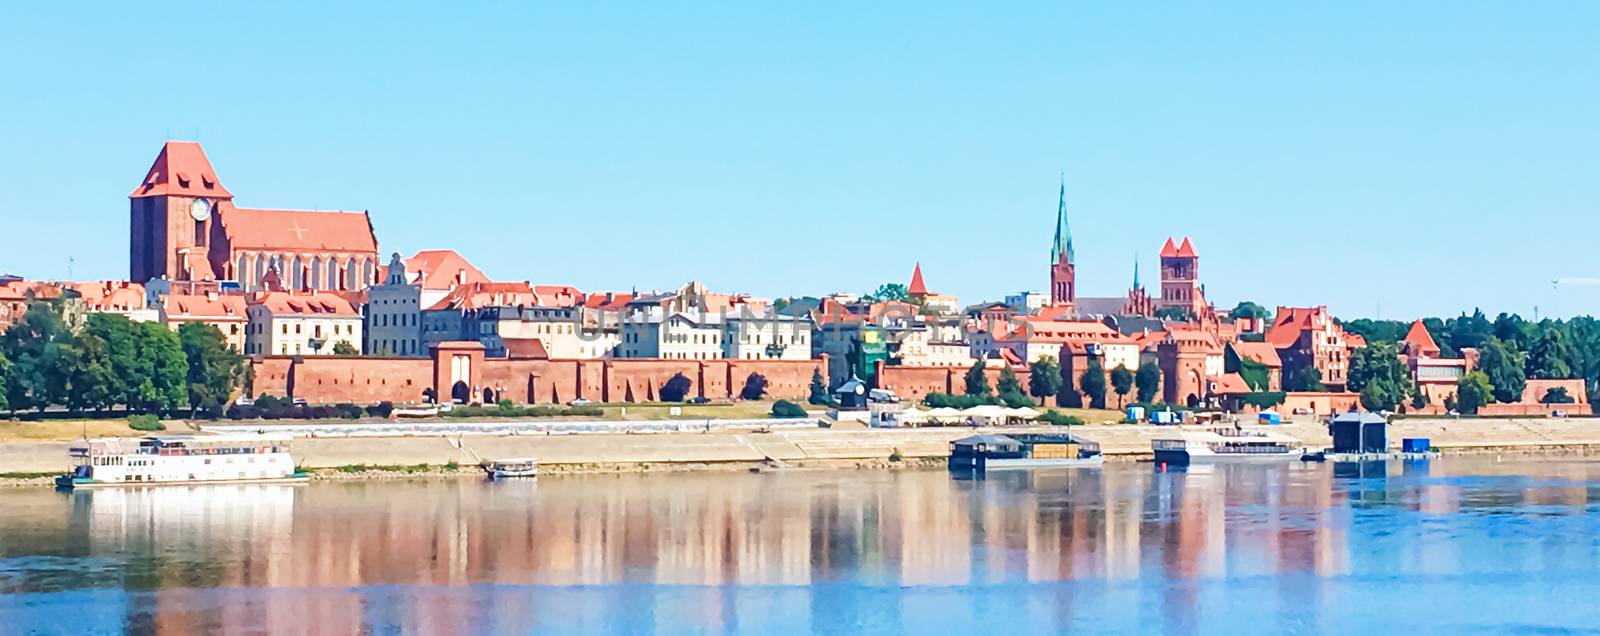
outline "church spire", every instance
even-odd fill
[[[1075,258],[1065,204],[1064,173],[1062,177],[1058,202],[1058,215],[1051,257],[1051,263],[1061,262],[1073,263]]]
[[[1139,277],[1139,265],[1137,253],[1136,254],[1133,266],[1133,274],[1132,289],[1141,289]]]

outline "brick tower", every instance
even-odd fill
[[[1076,295],[1075,291],[1075,257],[1065,205],[1063,178],[1058,201],[1058,214],[1050,264],[1050,301],[1052,305],[1070,307],[1074,304]]]

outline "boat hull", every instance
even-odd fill
[[[1298,450],[1285,453],[1191,453],[1185,450],[1155,450],[1154,455],[1155,462],[1180,465],[1197,464],[1260,463],[1273,463],[1298,461],[1302,453]]]
[[[1104,457],[1099,455],[1088,458],[1060,458],[1038,459],[1031,458],[1009,459],[988,459],[978,466],[987,470],[1003,470],[1014,469],[1018,470],[1085,467],[1098,467],[1103,465]]]
[[[180,480],[125,482],[113,482],[74,477],[70,475],[58,476],[55,480],[56,488],[69,490],[82,489],[120,488],[139,488],[196,485],[241,484],[303,484],[310,480],[309,475],[298,474],[279,478],[228,479],[210,480]]]

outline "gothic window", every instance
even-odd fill
[[[289,289],[293,291],[300,291],[305,289],[304,271],[303,262],[300,255],[293,256],[291,267],[289,274],[290,282]]]
[[[194,221],[194,246],[206,246],[206,221]]]
[[[314,289],[325,289],[322,284],[323,276],[322,278],[323,270],[321,256],[311,258],[309,269],[310,273],[308,287]]]
[[[361,284],[353,289],[361,289],[369,285],[375,281],[375,267],[373,261],[369,259],[365,259],[363,263]]]
[[[357,261],[353,256],[347,259],[343,289],[352,290],[360,290],[359,279],[360,274]]]
[[[250,261],[248,255],[242,254],[238,256],[233,277],[237,281],[248,290],[251,288],[251,280],[248,274]]]
[[[258,288],[263,277],[267,270],[267,261],[265,255],[257,254],[255,258],[255,264],[252,271],[251,284],[251,288]]]

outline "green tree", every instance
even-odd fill
[[[139,354],[140,373],[137,377],[138,387],[134,392],[138,399],[128,404],[130,408],[142,411],[172,411],[186,400],[188,392],[188,361],[182,349],[178,334],[162,325],[151,322],[134,323],[135,346]]]
[[[746,381],[740,392],[740,398],[744,400],[760,400],[767,392],[769,382],[767,378],[758,372],[753,372],[747,376]]]
[[[986,396],[990,395],[990,386],[985,373],[986,363],[980,358],[968,371],[965,376],[965,387],[964,394],[969,395]]]
[[[32,302],[21,320],[11,326],[0,339],[0,349],[9,360],[11,366],[6,378],[5,391],[9,407],[15,410],[44,409],[53,404],[65,404],[65,397],[60,393],[68,383],[64,379],[63,348],[71,344],[73,338],[63,321],[57,305],[39,302]]]
[[[996,392],[1001,395],[1010,394],[1023,394],[1021,384],[1010,364],[1003,366],[996,385]]]
[[[1154,313],[1154,317],[1164,320],[1173,321],[1183,321],[1188,319],[1188,310],[1180,306],[1173,305],[1157,309]]]
[[[661,400],[667,402],[682,402],[692,387],[692,381],[681,372],[673,375],[657,392]]]
[[[1493,388],[1494,400],[1504,403],[1513,403],[1520,400],[1526,383],[1525,362],[1524,354],[1508,346],[1499,338],[1491,336],[1481,344],[1477,368],[1483,372]]]
[[[1049,356],[1044,356],[1030,364],[1029,395],[1039,399],[1041,404],[1045,398],[1058,395],[1061,388],[1062,380],[1061,369],[1056,358]]]
[[[108,409],[114,402],[119,378],[113,374],[109,359],[107,342],[87,329],[59,348],[60,377],[64,384],[60,392],[65,399],[65,405],[70,412],[77,413],[90,409],[100,411]]]
[[[1486,317],[1480,309],[1476,309],[1470,317],[1464,314],[1449,321],[1445,329],[1448,334],[1448,340],[1451,348],[1457,351],[1467,348],[1475,348],[1479,347],[1494,334],[1494,326]]]
[[[1462,413],[1473,414],[1477,413],[1479,407],[1492,402],[1494,389],[1489,378],[1484,372],[1474,371],[1462,377],[1458,382],[1455,399],[1456,409]]]
[[[1392,341],[1369,341],[1368,346],[1356,349],[1351,355],[1347,379],[1347,389],[1359,393],[1364,407],[1370,411],[1393,410],[1411,394],[1412,384],[1407,367],[1401,362]]]
[[[1563,331],[1553,326],[1545,326],[1533,342],[1527,356],[1527,373],[1534,378],[1547,379],[1565,379],[1573,377],[1573,364],[1577,358],[1575,349]]]
[[[908,299],[908,291],[905,285],[898,283],[887,283],[880,286],[874,291],[867,295],[865,299],[871,301],[883,301],[902,302]]]
[[[1098,358],[1091,357],[1080,379],[1081,392],[1087,397],[1090,408],[1105,409],[1106,383],[1106,374],[1101,362]]]
[[[1321,392],[1326,390],[1322,382],[1320,371],[1310,364],[1305,364],[1291,371],[1284,381],[1285,390],[1292,392]]]
[[[820,370],[814,370],[809,386],[808,402],[814,405],[827,405],[832,403],[831,396],[828,391],[827,386]]]
[[[1256,303],[1249,301],[1241,301],[1236,306],[1229,314],[1232,319],[1237,320],[1254,318],[1255,319],[1264,319],[1270,314],[1264,307]]]
[[[1516,314],[1502,312],[1497,317],[1493,324],[1494,337],[1519,351],[1528,351],[1536,331],[1536,325],[1527,322]]]
[[[340,356],[356,356],[360,353],[353,345],[346,341],[340,340],[334,344],[332,351],[333,355]]]
[[[1421,384],[1417,383],[1413,383],[1412,388],[1410,405],[1415,409],[1419,409],[1424,408],[1429,405],[1430,401],[1427,394],[1422,388]]]
[[[1148,403],[1153,401],[1160,390],[1161,380],[1161,370],[1153,361],[1147,361],[1140,365],[1135,375],[1136,395],[1137,402]]]
[[[1079,408],[1083,406],[1083,402],[1082,395],[1075,386],[1076,382],[1071,373],[1064,368],[1061,374],[1061,381],[1057,395],[1057,406],[1073,408]]]
[[[213,412],[229,400],[235,388],[239,386],[244,374],[244,357],[227,345],[224,334],[215,326],[196,322],[186,322],[178,330],[179,341],[187,363],[186,375],[188,403],[193,411],[205,410]]]
[[[1135,379],[1133,373],[1128,370],[1125,366],[1119,365],[1111,371],[1110,376],[1112,390],[1118,395],[1118,407],[1119,411],[1123,407],[1127,395],[1133,388]]]
[[[10,370],[10,363],[3,349],[4,348],[0,348],[0,411],[9,411],[9,406],[6,393],[7,380]]]
[[[1575,403],[1576,399],[1569,395],[1565,387],[1553,387],[1548,389],[1544,395],[1540,398],[1540,402],[1546,404],[1566,404]]]

